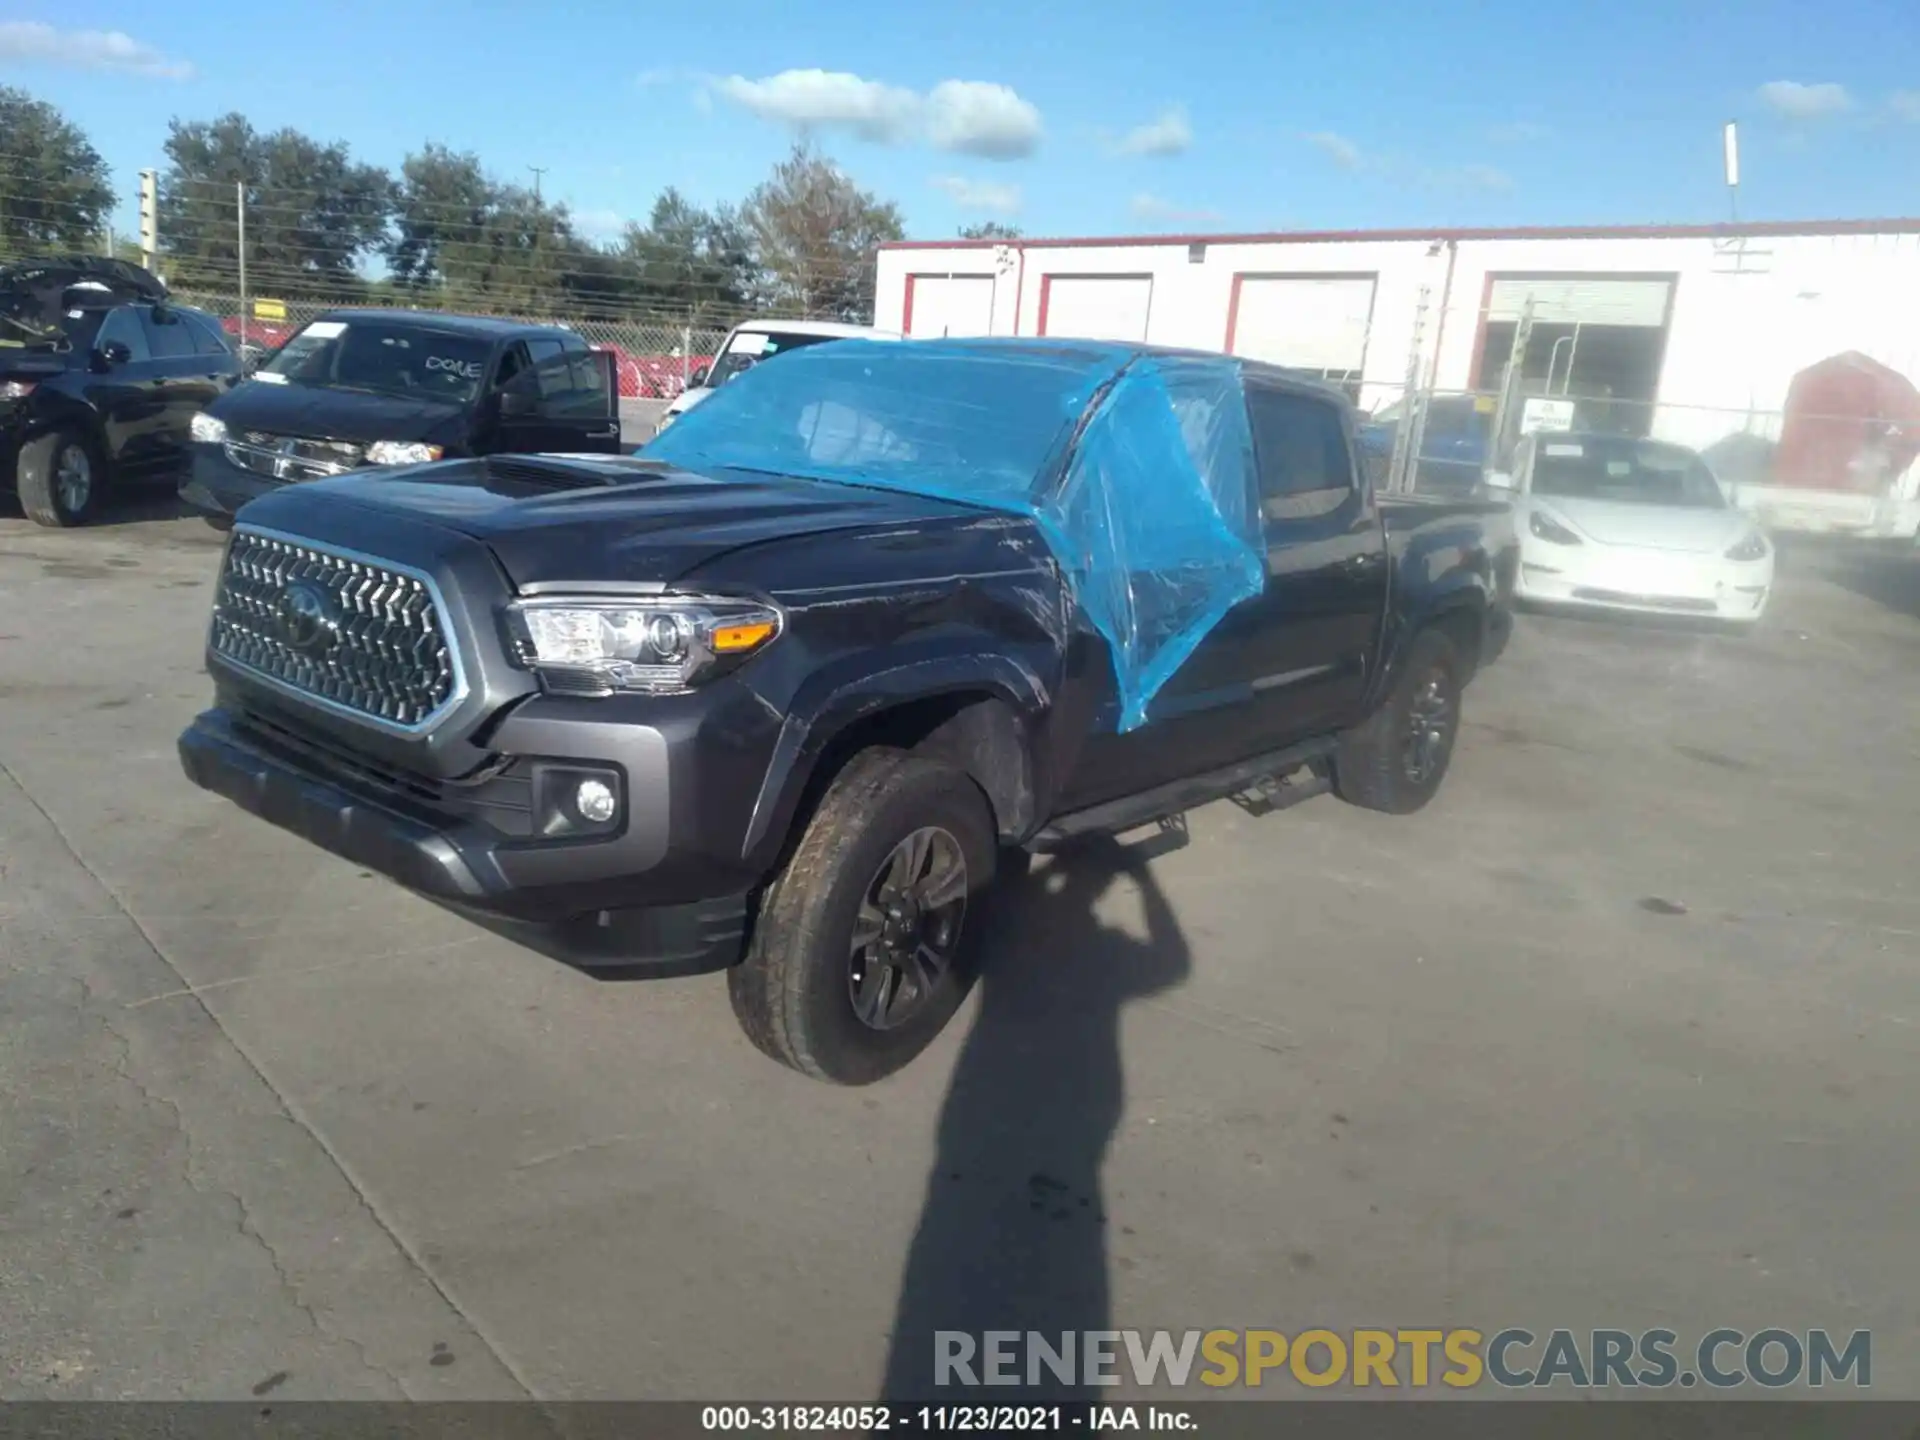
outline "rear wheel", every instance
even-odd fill
[[[1459,726],[1463,666],[1457,647],[1443,630],[1422,631],[1413,641],[1392,692],[1372,717],[1342,738],[1334,760],[1334,786],[1340,797],[1357,806],[1394,814],[1413,813],[1426,805],[1438,791],[1449,766]]]
[[[96,449],[84,435],[63,428],[40,436],[20,448],[16,482],[20,503],[28,518],[41,526],[64,528],[85,524],[96,515],[106,477]]]
[[[764,895],[746,957],[728,976],[730,1000],[744,1032],[762,1052],[814,1078],[845,1085],[867,1085],[897,1071],[921,1053],[949,1022],[973,983],[969,919],[995,870],[997,842],[990,810],[974,781],[953,767],[887,750],[871,750],[856,756],[828,788],[788,863]]]

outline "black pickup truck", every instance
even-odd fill
[[[1490,503],[1376,497],[1354,459],[1352,410],[1335,392],[1277,370],[1235,363],[1230,399],[1245,410],[1241,484],[1264,570],[1154,692],[1143,722],[1126,720],[1120,668],[1036,517],[870,482],[939,448],[948,474],[1005,474],[1006,453],[985,454],[984,421],[875,441],[866,416],[850,430],[871,462],[827,479],[799,464],[694,466],[651,457],[667,438],[766,418],[776,366],[742,379],[635,457],[494,456],[288,486],[243,508],[223,559],[207,653],[216,701],[179,739],[187,776],[266,819],[576,967],[727,970],[735,1014],[756,1046],[808,1075],[842,1084],[869,1083],[905,1065],[944,1027],[969,988],[968,916],[1000,865],[1096,834],[1122,833],[1229,795],[1261,794],[1274,806],[1330,790],[1353,804],[1399,814],[1422,808],[1446,775],[1466,685],[1498,635],[1505,530]],[[1071,342],[932,341],[888,348],[856,341],[796,355],[777,382],[788,389],[884,371],[883,348],[931,367],[944,346],[991,373]],[[1023,477],[1042,498],[1071,472],[1090,417],[1069,415]]]

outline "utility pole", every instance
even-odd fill
[[[1739,180],[1739,164],[1737,126],[1735,122],[1730,121],[1725,124],[1723,136],[1725,182],[1728,188],[1731,221],[1736,225],[1739,221],[1738,192]]]
[[[534,194],[537,204],[541,201],[541,179],[547,171],[547,167],[528,166],[527,168],[534,174],[535,179]]]
[[[247,343],[247,329],[248,309],[246,263],[246,220],[245,181],[236,181],[238,282],[239,288],[239,341],[243,357]]]
[[[157,171],[150,169],[139,172],[139,241],[143,267],[152,272],[156,268],[158,249],[157,222],[158,214],[157,191]]]

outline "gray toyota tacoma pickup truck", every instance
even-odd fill
[[[898,1070],[939,1034],[969,990],[982,893],[1008,860],[1148,824],[1227,796],[1261,792],[1276,806],[1323,792],[1393,814],[1420,810],[1442,784],[1459,728],[1463,688],[1493,650],[1509,563],[1496,504],[1377,496],[1355,458],[1353,412],[1341,395],[1278,370],[1233,361],[1233,406],[1244,406],[1246,512],[1260,556],[1251,583],[1128,720],[1126,677],[1041,516],[1114,389],[1100,387],[1041,444],[985,451],[976,423],[916,431],[937,381],[918,379],[892,412],[854,417],[863,465],[701,463],[653,453],[673,438],[765,422],[810,382],[843,397],[888,376],[883,349],[931,368],[949,351],[995,381],[1044,353],[1078,363],[1072,342],[935,341],[888,347],[853,341],[808,350],[731,385],[636,456],[495,456],[289,485],[242,508],[223,555],[207,650],[215,701],[178,740],[187,776],[277,825],[565,962],[588,969],[724,970],[742,1029],[764,1052],[820,1080],[861,1085]],[[946,475],[1015,475],[1036,501],[1033,515],[884,482],[932,463]],[[1166,360],[1163,352],[1129,346],[1118,371]]]

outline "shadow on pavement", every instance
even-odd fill
[[[78,529],[96,530],[120,525],[173,520],[196,517],[199,513],[180,499],[171,485],[139,483],[102,496],[96,516]],[[24,512],[11,485],[0,485],[0,519],[25,520]]]
[[[1920,551],[1905,549],[1897,551],[1882,548],[1853,554],[1831,556],[1822,571],[1826,579],[1839,586],[1899,614],[1920,620]]]
[[[981,1003],[942,1109],[936,1159],[901,1285],[885,1380],[887,1401],[1092,1401],[1097,1393],[1042,1369],[1037,1377],[1021,1374],[1022,1388],[967,1392],[936,1385],[936,1331],[969,1332],[977,1346],[984,1330],[1040,1332],[1056,1347],[1062,1334],[1109,1327],[1108,1215],[1101,1183],[1102,1161],[1126,1105],[1118,1024],[1125,1004],[1181,985],[1190,973],[1190,953],[1169,905],[1148,869],[1146,852],[1106,842],[1078,850],[997,889],[982,942]],[[1139,890],[1147,937],[1141,940],[1094,917],[1095,904],[1124,876]]]

